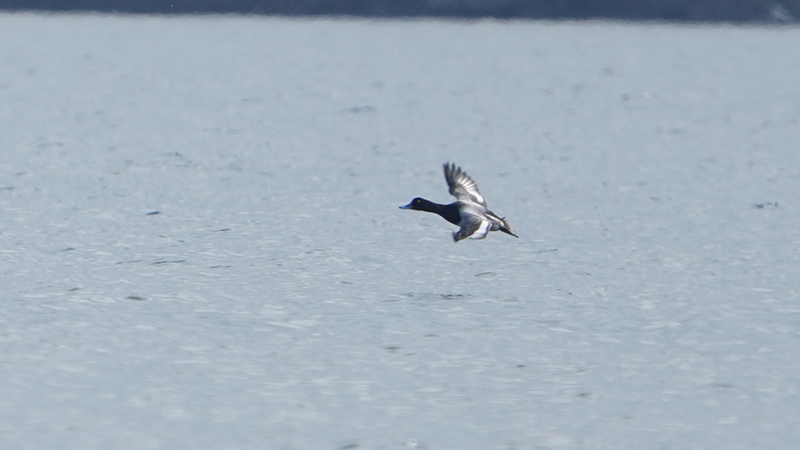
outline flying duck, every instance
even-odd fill
[[[479,192],[476,182],[453,163],[445,163],[443,166],[445,178],[448,185],[450,194],[456,197],[456,201],[446,205],[438,204],[419,197],[413,199],[408,205],[400,206],[401,209],[410,209],[435,213],[439,215],[449,222],[459,226],[459,231],[452,234],[455,242],[468,238],[475,239],[482,239],[486,237],[489,231],[501,231],[518,238],[514,231],[504,217],[499,216],[488,209],[484,198]]]

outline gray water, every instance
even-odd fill
[[[0,447],[7,449],[712,449],[795,448],[800,437],[800,227],[798,160],[800,29],[600,23],[299,20],[237,17],[183,18],[1,14],[0,19],[0,381]],[[493,232],[483,241],[452,242],[454,227],[435,215],[397,209],[416,196],[449,203],[440,165],[454,160],[475,178],[492,210],[507,217],[521,239]]]

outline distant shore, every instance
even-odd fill
[[[109,12],[171,14],[231,13],[297,16],[335,16],[339,15],[371,17],[424,17],[526,19],[606,19],[629,20],[696,21],[795,23],[800,17],[800,0],[790,0],[767,2],[759,0],[745,0],[737,2],[727,2],[720,0],[702,0],[689,2],[674,0],[657,0],[646,2],[631,0],[588,2],[580,0],[550,1],[502,0],[299,0],[295,1],[275,0],[178,0],[169,2],[146,0],[132,2],[119,0],[0,0],[0,10]]]

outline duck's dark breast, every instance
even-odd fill
[[[457,225],[461,222],[461,217],[459,212],[459,208],[457,202],[454,203],[440,206],[437,213],[451,223]]]

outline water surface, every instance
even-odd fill
[[[180,18],[2,14],[0,49],[0,285],[0,432],[7,448],[531,449],[536,448],[793,448],[800,437],[800,331],[797,139],[800,98],[796,60],[785,50],[800,46],[798,29],[588,23],[301,20],[235,17]],[[433,215],[397,209],[416,196],[449,203],[440,165],[454,160],[475,178],[493,210],[509,219],[521,239],[494,232],[484,241],[451,242],[452,225]]]

